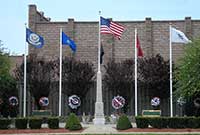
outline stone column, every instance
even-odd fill
[[[192,38],[192,24],[191,17],[185,17],[185,32],[186,36],[190,39]]]
[[[154,50],[153,46],[152,37],[152,23],[151,18],[146,18],[145,23],[145,27],[146,35],[145,33],[146,39],[146,44],[145,42],[146,46],[146,53],[143,55],[146,57],[150,57],[154,55],[153,48]]]

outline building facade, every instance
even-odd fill
[[[134,58],[134,31],[137,27],[138,35],[140,40],[140,44],[142,48],[144,53],[144,57],[150,57],[159,54],[167,60],[169,59],[169,26],[170,24],[174,27],[184,32],[189,39],[196,38],[200,36],[200,20],[192,20],[191,17],[185,17],[185,20],[163,20],[155,21],[150,18],[147,18],[143,21],[114,21],[124,26],[125,30],[122,35],[121,40],[116,39],[111,35],[101,35],[101,41],[104,48],[104,60],[103,64],[106,64],[109,60],[113,60],[113,59],[117,62],[127,59]],[[77,50],[75,54],[72,54],[72,52],[68,46],[63,46],[62,52],[63,56],[72,56],[76,59],[86,61],[93,63],[94,67],[97,68],[98,40],[99,26],[99,22],[85,21],[76,21],[71,18],[64,22],[58,22],[52,21],[48,18],[44,16],[44,12],[38,12],[36,5],[29,5],[29,14],[28,19],[29,27],[31,30],[44,37],[45,43],[42,49],[37,49],[29,45],[29,55],[35,54],[39,57],[45,58],[46,60],[50,60],[59,58],[60,31],[60,27],[71,39],[73,39],[77,45]],[[173,43],[172,47],[172,51],[173,61],[177,61],[181,57],[183,53],[183,45]],[[139,114],[141,114],[142,109],[146,108],[150,108],[148,94],[144,93],[139,93],[140,98],[138,102],[144,106],[139,108]],[[87,94],[92,98],[88,100],[89,107],[85,106],[85,110],[92,113],[94,112],[95,92],[96,89],[94,84],[94,89]],[[113,96],[111,93],[104,93],[104,101],[110,101],[105,103],[105,113],[109,115],[113,110],[111,106],[110,102]],[[54,114],[58,114],[58,101],[52,97],[58,96],[58,92],[50,95],[52,99],[50,107],[53,111]],[[163,105],[164,112],[164,116],[169,114],[169,101],[167,98]],[[134,114],[134,98],[131,102],[130,114]],[[68,108],[63,106],[63,110],[62,114],[68,114]],[[68,97],[64,97],[62,102],[64,104]],[[31,109],[32,107],[28,108]]]

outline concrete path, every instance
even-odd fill
[[[81,133],[84,134],[95,134],[93,133],[98,134],[113,134],[119,132],[115,129],[115,125],[110,124],[108,125],[95,125],[92,124],[88,125],[84,125],[82,126],[87,128]]]

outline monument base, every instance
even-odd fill
[[[103,106],[103,102],[96,102],[95,105],[95,118],[93,120],[94,125],[104,125],[105,123],[105,119],[103,111],[104,110]]]
[[[94,118],[93,121],[94,125],[104,125],[105,123],[105,118]]]

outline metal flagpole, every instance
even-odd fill
[[[173,107],[172,92],[172,50],[171,35],[171,24],[169,27],[169,32],[170,30],[169,35],[170,33],[169,38],[170,36],[169,43],[169,48],[170,62],[170,117],[173,117]]]
[[[26,76],[27,72],[26,67],[27,67],[26,56],[27,44],[25,41],[25,46],[24,59],[24,97],[23,101],[24,99],[23,106],[23,117],[26,117],[26,78],[27,74]],[[25,30],[27,27],[26,26],[26,22],[25,25]]]
[[[62,28],[60,28],[60,69],[59,82],[59,116],[61,116],[61,110],[62,112],[61,107],[61,103],[62,89]]]
[[[135,116],[137,116],[137,28],[135,28]]]
[[[99,20],[99,31],[98,46],[98,65],[97,80],[97,88],[96,95],[95,110],[95,119],[94,117],[93,121],[95,125],[100,125],[98,124],[102,125],[105,124],[104,112],[104,108],[102,100],[102,76],[100,66],[100,52],[101,38],[101,34],[100,30],[101,24],[101,20]],[[101,19],[100,17],[101,11],[99,11],[99,18]]]

